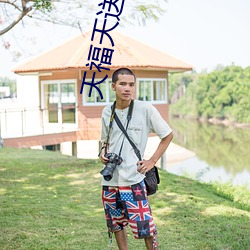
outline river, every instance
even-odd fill
[[[245,129],[241,128],[220,126],[191,120],[175,118],[170,118],[170,124],[174,131],[174,140],[173,142],[194,152],[195,156],[173,166],[166,170],[175,174],[187,176],[204,182],[217,181],[225,183],[228,182],[234,185],[243,185],[250,189],[250,129]]]

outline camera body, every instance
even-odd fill
[[[110,181],[112,179],[114,170],[115,170],[116,166],[121,164],[123,160],[120,156],[115,153],[106,153],[104,156],[109,159],[109,161],[104,168],[100,173],[101,173],[106,181]]]

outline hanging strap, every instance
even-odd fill
[[[140,162],[142,160],[141,155],[139,149],[138,149],[130,138],[123,126],[117,115],[115,113],[114,118],[118,126],[124,134],[130,143],[133,148],[135,153],[137,156]]]
[[[109,127],[107,136],[107,140],[104,142],[104,146],[102,146],[98,155],[98,158],[101,154],[103,149],[105,149],[105,154],[107,153],[110,136],[110,133],[112,126],[114,118],[115,113],[116,101],[115,101],[111,107],[111,113]]]
[[[111,111],[112,109],[111,113],[109,127],[108,132],[107,139],[105,143],[106,145],[102,148],[105,148],[105,153],[107,153],[107,149],[109,142],[110,136],[110,132],[112,127],[115,114],[116,102],[116,100],[111,107]]]

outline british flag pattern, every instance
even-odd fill
[[[139,183],[128,187],[110,187],[104,186],[102,196],[103,203],[107,224],[109,231],[114,232],[121,230],[129,224],[131,228],[135,238],[144,238],[156,235],[156,228],[153,219],[147,196],[144,182]]]

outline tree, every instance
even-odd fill
[[[2,78],[4,77],[0,77],[0,87],[10,87],[10,96],[15,96],[16,94],[16,80],[11,79],[6,77]]]
[[[240,66],[230,65],[231,66],[217,67],[217,69],[207,74],[180,74],[178,76],[171,76],[169,79],[170,85],[169,92],[174,96],[178,91],[181,84],[186,84],[187,88],[185,95],[179,95],[171,105],[171,113],[177,116],[190,116],[198,118],[209,118],[226,119],[233,122],[250,123],[250,67],[244,69]],[[186,76],[191,76],[191,78],[187,78]]]
[[[68,25],[71,26],[81,28],[82,25],[86,25],[97,12],[102,8],[98,4],[102,1],[80,0],[0,0],[0,28],[0,36],[8,32],[16,26],[21,20],[24,22],[26,17],[38,20],[50,22],[56,24]],[[132,19],[137,21],[140,24],[145,24],[145,20],[151,19],[158,20],[159,16],[165,12],[160,6],[160,2],[166,2],[166,0],[148,0],[144,1],[138,0],[118,0],[119,2],[124,3],[124,10],[120,18],[128,22]],[[113,11],[114,7],[112,5],[111,11]]]

